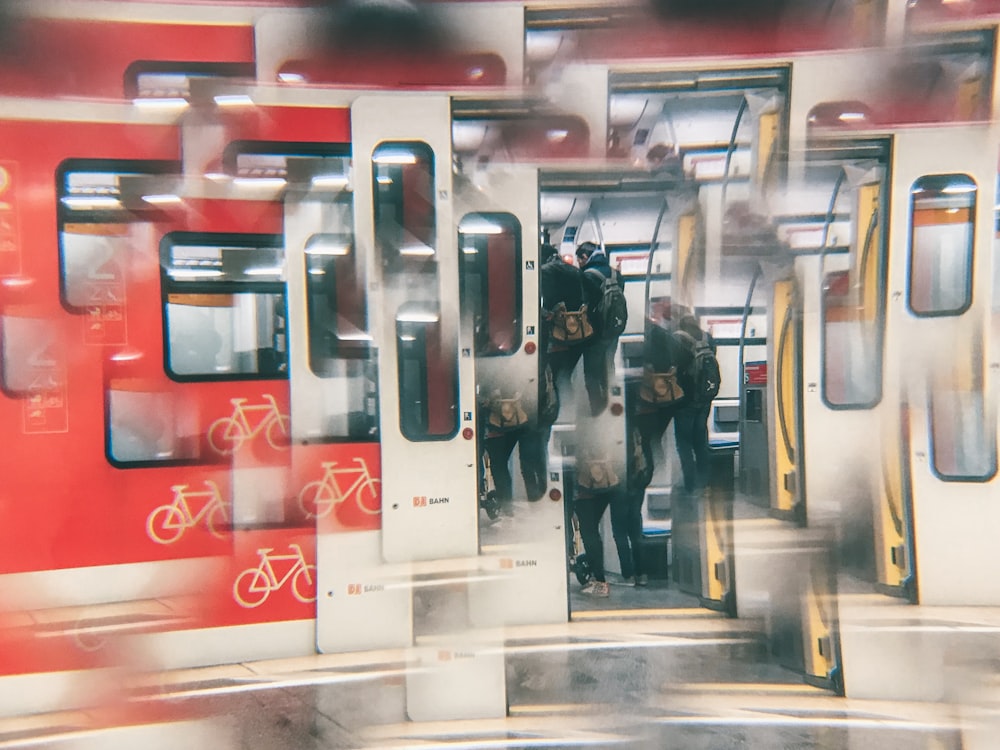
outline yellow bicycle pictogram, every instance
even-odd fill
[[[261,559],[258,567],[245,569],[237,577],[233,586],[233,595],[239,605],[246,608],[254,608],[264,603],[272,592],[279,590],[290,578],[293,596],[299,601],[305,603],[313,602],[316,598],[314,588],[316,566],[307,563],[299,545],[293,543],[288,546],[293,552],[289,554],[272,555],[273,548],[260,548],[257,552]],[[273,562],[294,562],[279,579],[275,571]]]
[[[275,449],[288,448],[290,436],[290,420],[288,416],[281,413],[273,396],[269,394],[263,394],[264,404],[247,404],[247,398],[235,398],[230,400],[234,407],[231,416],[221,418],[212,423],[208,431],[208,440],[214,450],[223,455],[235,453],[245,443],[263,433],[269,445]]]
[[[196,491],[189,489],[189,485],[175,485],[171,487],[174,494],[173,502],[159,506],[150,513],[147,519],[147,533],[152,540],[161,544],[169,544],[178,540],[186,530],[199,524],[205,518],[208,529],[213,535],[222,538],[224,529],[229,525],[229,509],[223,501],[217,485],[209,480],[205,480],[205,490]],[[204,501],[199,510],[193,513],[190,501]]]
[[[372,476],[364,458],[354,458],[357,467],[337,467],[337,462],[323,462],[324,475],[322,479],[311,482],[305,485],[299,494],[298,499],[300,507],[307,517],[324,518],[338,505],[350,499],[354,500],[361,511],[367,514],[375,515],[381,512],[380,489],[380,479]],[[354,476],[354,480],[346,490],[341,489],[338,477],[349,477]]]

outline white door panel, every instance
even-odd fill
[[[379,380],[382,459],[383,557],[391,562],[476,555],[478,548],[478,503],[476,478],[474,364],[471,356],[458,357],[459,290],[456,235],[452,196],[450,101],[446,96],[400,94],[360,97],[352,107],[357,243],[377,260],[373,285],[373,334],[379,348]],[[382,221],[396,221],[397,244],[376,240],[376,190],[390,202],[397,187],[399,205],[381,204]],[[405,170],[426,152],[433,165],[433,184],[413,189],[413,173]],[[401,397],[413,378],[424,405]],[[426,440],[414,435],[413,422],[420,426],[427,420]],[[399,179],[400,186],[386,185],[375,180],[376,166],[383,181]],[[435,388],[445,391],[434,405],[429,395]],[[406,223],[422,211],[420,228]],[[389,170],[397,164],[400,172],[383,175],[381,168]],[[372,157],[378,147],[381,161],[377,165]],[[404,435],[404,425],[410,425],[411,436]],[[404,348],[412,343],[416,356]],[[414,237],[418,229],[427,236]],[[453,378],[442,386],[442,377]]]

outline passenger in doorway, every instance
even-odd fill
[[[617,337],[601,329],[600,316],[596,314],[592,318],[596,334],[584,354],[584,376],[590,404],[592,416],[598,416],[608,404],[608,386],[618,342]],[[603,281],[611,276],[613,272],[605,253],[592,242],[584,242],[577,247],[576,256],[583,275],[584,295],[588,310],[596,313],[600,308],[603,296]]]
[[[644,470],[634,489],[643,493],[653,475],[657,458],[663,461],[662,442],[664,434],[683,403],[685,393],[680,384],[680,344],[662,324],[650,321],[647,327],[644,344],[643,360],[644,364],[642,380],[639,385],[634,417],[634,423],[638,433]]]
[[[648,585],[648,577],[644,571],[641,548],[641,543],[643,538],[642,507],[645,497],[645,490],[649,483],[652,475],[651,468],[646,464],[645,457],[641,447],[641,438],[637,429],[633,428],[629,437],[629,447],[625,485],[620,492],[616,493],[611,502],[611,526],[619,559],[621,574],[626,585],[644,586]]]
[[[554,246],[546,244],[541,247],[541,280],[542,342],[554,382],[559,405],[565,403],[570,387],[572,373],[582,356],[584,363],[584,379],[592,401],[601,397],[601,373],[603,369],[603,347],[594,347],[598,341],[591,310],[585,301],[583,273],[580,269],[564,261]],[[605,403],[607,380],[605,376],[603,383]]]
[[[710,462],[708,424],[712,401],[719,388],[718,366],[714,356],[717,347],[709,334],[701,330],[695,317],[688,314],[682,317],[673,338],[677,343],[679,380],[681,387],[687,395],[678,408],[674,417],[676,445],[684,478],[685,489],[689,492],[707,487],[710,480]],[[714,387],[698,381],[706,377],[704,372],[699,373],[694,365],[698,344],[706,345],[712,354]]]
[[[481,423],[483,427],[483,448],[489,459],[489,469],[500,506],[500,514],[508,516],[513,516],[513,480],[510,468],[510,463],[514,448],[518,447],[521,473],[528,500],[534,502],[543,496],[547,486],[544,446],[540,445],[539,428],[531,424],[519,392],[505,393],[499,388],[480,400]]]
[[[600,526],[605,510],[612,504],[619,502],[623,487],[619,476],[606,452],[583,439],[578,447],[575,464],[576,476],[576,494],[574,506],[585,551],[593,579],[581,591],[585,595],[604,599],[609,596],[609,587],[605,577],[603,542],[600,532]]]

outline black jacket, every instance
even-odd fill
[[[598,311],[603,299],[603,280],[611,277],[612,271],[606,255],[602,252],[594,252],[582,268],[584,295],[589,311]],[[591,315],[591,321],[598,336],[603,334],[600,325],[600,317],[596,315]],[[596,277],[599,272],[602,278]]]
[[[563,302],[568,311],[578,311],[584,302],[583,291],[583,281],[580,269],[566,263],[560,256],[555,255],[541,266],[541,306],[544,311],[551,312],[559,302]]]
[[[643,356],[644,364],[657,373],[665,373],[672,367],[676,366],[680,369],[678,362],[680,345],[674,338],[668,330],[658,325],[650,324],[647,330],[644,343],[644,351]]]
[[[692,394],[696,391],[691,372],[691,368],[694,358],[694,353],[685,339],[674,332],[670,337],[674,344],[678,369],[678,381],[685,394]],[[716,350],[716,345],[713,338],[707,332],[702,331],[700,337],[693,337],[697,341],[705,340],[714,354]],[[685,397],[684,402],[689,404],[689,399]]]

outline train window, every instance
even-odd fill
[[[910,245],[908,303],[913,314],[924,316],[957,315],[965,311],[971,303],[976,199],[977,185],[968,175],[954,174],[920,177],[911,187],[911,240]]]
[[[500,356],[513,354],[520,346],[521,312],[521,229],[519,221],[509,213],[474,213],[465,215],[459,224],[460,278],[462,309],[473,316],[475,351],[478,356]]]
[[[851,271],[838,271],[825,275],[822,293],[822,319],[823,399],[829,408],[871,408],[881,399],[881,317],[878,311],[867,310],[862,301],[863,291],[861,282],[853,279]]]
[[[310,366],[313,372],[322,377],[333,376],[336,360],[366,358],[370,350],[370,337],[368,333],[367,305],[364,280],[364,269],[353,244],[352,204],[349,198],[326,206],[333,214],[325,217],[325,221],[342,231],[314,234],[305,242],[305,253]]]
[[[436,229],[434,160],[432,151],[427,144],[416,142],[382,143],[373,151],[374,208],[376,240],[381,250],[383,263],[392,271],[405,271],[409,273],[436,273]]]
[[[458,430],[458,384],[454,343],[443,340],[439,307],[426,303],[403,303],[396,316],[396,329],[399,389],[400,427],[402,434],[411,441],[441,440],[451,438]]]
[[[151,197],[127,194],[122,187],[124,181],[131,178],[150,177],[179,171],[179,164],[164,161],[97,160],[67,160],[61,164],[57,176],[60,279],[60,291],[63,304],[70,312],[87,315],[91,323],[87,329],[87,342],[105,344],[124,343],[124,329],[126,270],[130,267],[129,250],[143,244],[150,222],[156,219],[157,205]]]
[[[182,399],[178,399],[175,394],[162,392],[154,383],[144,384],[141,379],[111,379],[107,403],[109,427],[107,450],[108,456],[115,465],[198,460],[199,426],[196,411],[185,407]]]
[[[989,417],[983,389],[980,382],[979,387],[967,388],[948,387],[935,389],[931,397],[931,431],[933,470],[944,481],[989,481],[997,472],[996,419]]]
[[[262,377],[286,377],[287,351],[285,333],[285,287],[283,279],[283,250],[280,236],[262,235],[217,235],[176,232],[166,236],[160,244],[165,314],[166,370],[177,380],[193,380]]]
[[[253,63],[225,63],[145,61],[139,61],[131,64],[124,73],[124,89],[126,97],[141,102],[172,103],[183,104],[191,97],[191,85],[194,80],[228,79],[252,79],[256,73]]]
[[[223,173],[244,181],[280,184],[311,183],[313,187],[320,187],[326,189],[344,189],[348,187],[350,179],[349,147],[342,144],[328,143],[234,140],[225,147],[220,165]]]

